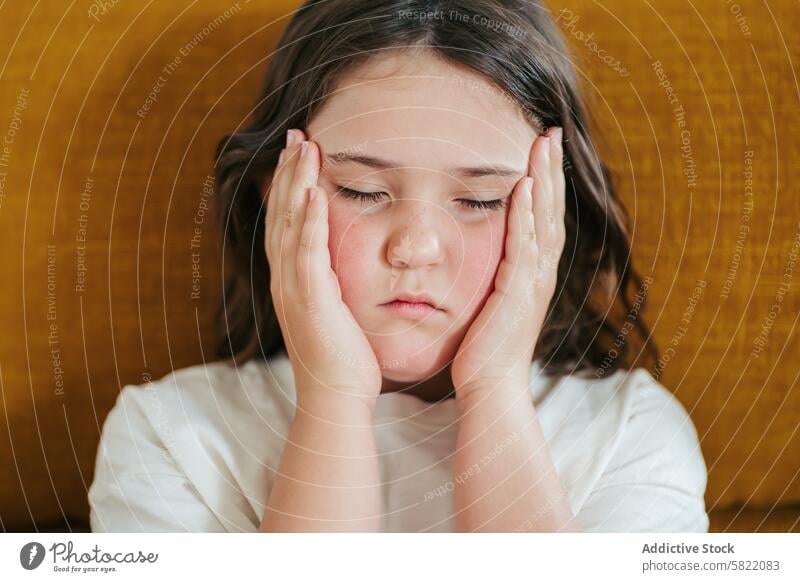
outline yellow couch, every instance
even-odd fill
[[[0,228],[4,232],[0,351],[0,388],[4,415],[0,416],[0,522],[5,531],[88,531],[87,487],[91,485],[101,425],[122,387],[212,358],[221,263],[217,232],[206,207],[211,201],[206,187],[218,138],[245,121],[276,38],[296,1],[251,2],[211,0],[193,4],[84,2],[72,7],[8,2],[2,9],[0,114]],[[706,497],[713,531],[800,531],[800,392],[797,388],[800,263],[789,262],[800,241],[797,154],[798,95],[793,63],[800,63],[800,39],[792,24],[800,15],[795,1],[686,4],[675,0],[634,6],[626,0],[552,2],[550,6],[571,46],[599,125],[599,146],[615,173],[632,217],[636,265],[653,279],[646,316],[664,353],[661,381],[682,401],[696,424],[710,472]]]

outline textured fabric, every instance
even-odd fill
[[[237,369],[222,362],[180,370],[145,386],[125,386],[105,422],[89,498],[92,531],[163,531],[250,532],[258,529],[293,416],[295,397],[292,367],[286,355],[274,356],[268,364],[252,360]],[[573,376],[546,379],[535,362],[532,368],[531,398],[572,508],[584,530],[596,532],[706,532],[709,524],[704,505],[706,467],[693,425],[682,405],[645,370],[622,371],[598,381]],[[454,532],[452,459],[458,426],[454,399],[431,404],[407,393],[380,394],[373,417],[384,503],[382,530],[397,532]]]
[[[214,317],[221,293],[221,249],[204,190],[218,139],[245,123],[257,97],[273,46],[299,0],[240,3],[230,0],[206,0],[192,4],[119,2],[95,18],[68,2],[44,10],[34,2],[4,2],[1,13],[0,140],[12,139],[0,170],[0,254],[4,267],[0,283],[0,384],[3,412],[0,416],[0,519],[5,530],[77,529],[88,523],[87,495],[103,422],[123,386],[216,358]],[[800,49],[797,1],[688,3],[676,0],[632,6],[629,0],[546,2],[568,42],[596,123],[596,146],[611,168],[631,219],[634,264],[652,279],[644,315],[664,353],[662,383],[684,404],[697,428],[709,471],[706,503],[711,513],[742,504],[758,518],[735,522],[761,528],[775,512],[773,531],[800,523],[800,395],[796,354],[800,354],[798,268],[788,272],[790,254],[800,235],[797,155],[800,112],[795,78]],[[217,18],[219,25],[184,57],[180,51]],[[149,110],[137,115],[162,74],[166,80]],[[199,253],[200,294],[194,294],[194,253]],[[197,219],[204,219],[199,249],[192,246]],[[169,75],[163,71],[178,55],[183,59]],[[715,523],[729,527],[722,513]]]

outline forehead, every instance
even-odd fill
[[[436,167],[460,163],[524,163],[528,156],[528,150],[536,134],[518,106],[483,77],[469,70],[446,63],[427,54],[399,52],[373,59],[342,77],[308,127],[309,138],[318,142],[329,152],[358,147],[367,149],[372,153],[382,152],[408,164]]]

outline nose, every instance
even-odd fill
[[[447,218],[441,215],[437,221],[435,214],[442,212],[431,204],[423,201],[406,201],[402,203],[409,208],[398,222],[390,238],[387,250],[387,259],[392,267],[405,268],[411,269],[428,267],[440,263],[442,259],[442,222]]]

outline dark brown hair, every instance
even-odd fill
[[[589,119],[565,45],[548,9],[529,0],[309,0],[295,14],[281,36],[266,73],[263,89],[248,126],[220,140],[216,154],[216,199],[223,249],[230,253],[231,276],[226,282],[218,319],[222,339],[218,355],[239,364],[255,357],[264,359],[286,348],[270,297],[269,268],[263,244],[265,207],[261,188],[270,181],[289,128],[306,128],[343,73],[388,50],[426,47],[448,63],[476,72],[515,101],[539,131],[551,126],[563,126],[566,187],[566,245],[558,267],[558,285],[534,354],[549,375],[591,370],[599,377],[629,365],[628,341],[634,330],[655,361],[659,351],[640,315],[646,299],[646,286],[632,267],[626,215],[613,186],[610,171],[597,154],[587,124]]]

